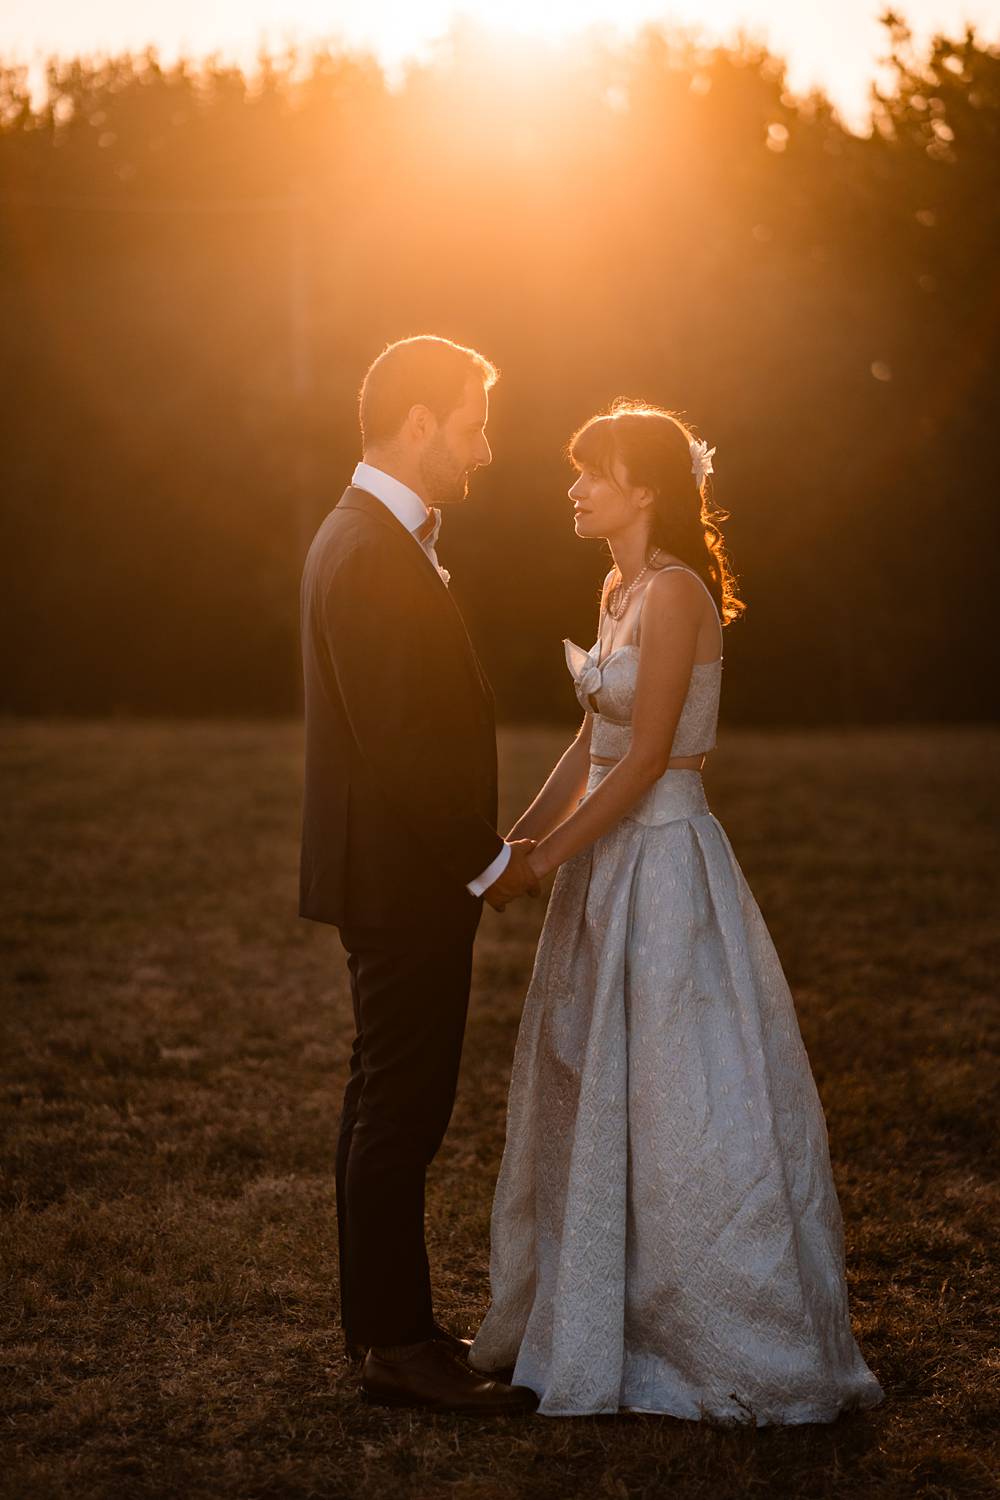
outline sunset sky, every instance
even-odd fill
[[[697,28],[707,41],[726,40],[741,26],[764,39],[789,62],[791,87],[801,90],[819,82],[833,97],[850,124],[860,125],[865,119],[867,91],[883,44],[877,18],[886,0],[668,0],[545,0],[463,0],[365,0],[365,4],[328,0],[88,0],[6,0],[0,25],[0,51],[5,59],[36,63],[47,52],[73,53],[142,48],[154,42],[168,61],[184,50],[196,55],[215,50],[249,64],[262,40],[275,49],[291,39],[327,38],[373,49],[387,67],[395,70],[406,57],[420,54],[446,31],[456,13],[521,32],[529,43],[533,34],[557,35],[596,24],[627,30],[652,19]],[[940,29],[955,35],[970,19],[990,41],[1000,39],[1000,0],[901,0],[899,6],[920,38]]]

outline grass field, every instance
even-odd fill
[[[3,1118],[3,1405],[0,1414],[0,1494],[9,1497],[397,1500],[513,1500],[858,1496],[938,1499],[993,1494],[996,1370],[990,1339],[998,1303],[996,1199],[989,1173],[995,1140],[996,845],[991,829],[1000,734],[973,730],[726,736],[705,777],[712,806],[727,830],[785,962],[825,1109],[846,1227],[853,1316],[863,1350],[888,1392],[884,1406],[825,1427],[731,1431],[651,1417],[489,1423],[367,1408],[342,1355],[337,1323],[332,1159],[350,1023],[337,934],[295,918],[300,732],[296,725],[132,725],[4,725]],[[430,1185],[430,1237],[440,1316],[457,1331],[472,1331],[485,1308],[488,1211],[502,1140],[506,1077],[542,906],[524,903],[483,921],[459,1101]],[[563,737],[548,731],[516,731],[501,741],[508,813],[534,788]]]

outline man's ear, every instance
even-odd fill
[[[407,434],[413,441],[424,442],[432,435],[438,424],[437,419],[429,407],[421,403],[416,403],[409,409],[404,425]]]

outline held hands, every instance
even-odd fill
[[[522,839],[510,842],[511,854],[507,865],[502,874],[484,893],[485,899],[496,911],[503,911],[508,902],[526,894],[536,898],[540,893],[540,881],[527,860],[535,845],[535,840]]]

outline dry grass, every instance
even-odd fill
[[[949,1497],[991,1493],[989,1337],[997,1285],[988,1156],[997,1138],[990,1119],[993,872],[990,765],[999,737],[987,731],[727,736],[707,778],[712,805],[726,826],[784,959],[825,1106],[846,1224],[853,1311],[863,1349],[888,1391],[884,1407],[824,1428],[726,1432],[660,1418],[529,1420],[501,1425],[367,1409],[342,1358],[337,1328],[332,1176],[333,1138],[350,1027],[336,934],[294,917],[300,738],[297,726],[130,726],[6,725],[3,740],[8,908],[3,927],[5,1180],[2,1255],[6,1304],[0,1493],[13,1497],[159,1497],[503,1500],[566,1497]],[[431,1236],[441,1315],[457,1329],[472,1330],[485,1305],[488,1208],[502,1137],[505,1079],[541,908],[525,904],[483,921],[460,1101],[431,1183]],[[504,764],[511,806],[536,782],[561,736],[527,731],[504,736]]]

